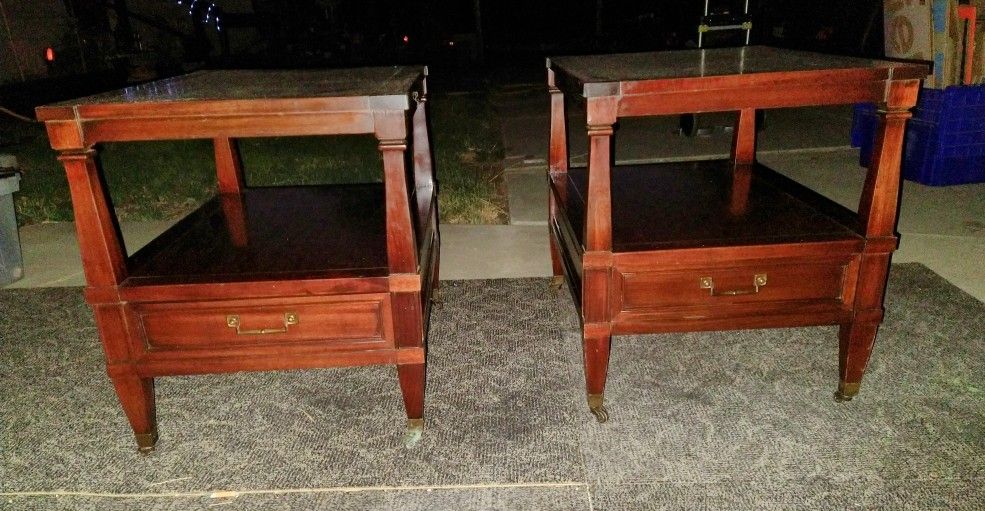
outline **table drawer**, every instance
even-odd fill
[[[847,261],[775,264],[767,263],[736,266],[713,266],[683,270],[617,273],[617,286],[621,287],[621,311],[657,307],[716,305],[813,300],[842,301],[846,293],[846,272],[849,265]]]
[[[336,342],[342,345],[359,344],[391,345],[388,320],[389,300],[385,294],[335,297],[310,297],[169,304],[139,304],[134,306],[148,347],[152,349],[214,348],[250,345],[307,342]]]

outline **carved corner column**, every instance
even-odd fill
[[[565,173],[569,170],[564,93],[556,85],[554,71],[548,67],[548,81],[551,104],[548,177],[550,186],[550,173]],[[559,288],[563,285],[564,277],[564,269],[557,240],[549,232],[550,249],[554,279],[554,286]],[[548,189],[549,202],[548,207],[549,222],[548,224],[550,230],[554,224],[557,214],[558,205],[553,191]],[[562,180],[558,190],[564,200],[567,182]]]
[[[549,171],[554,172],[566,172],[568,168],[568,156],[564,94],[557,86],[554,71],[548,67],[548,82],[551,101],[549,162]]]
[[[95,149],[89,149],[76,152],[63,152],[58,157],[65,169],[69,185],[74,210],[76,231],[82,256],[84,273],[89,287],[98,289],[113,288],[121,283],[127,276],[125,249],[111,201],[106,188]]]
[[[407,120],[403,111],[379,113],[375,115],[376,126],[375,131],[383,161],[386,210],[386,228],[388,263],[391,274],[415,274],[418,270],[418,266],[414,228],[412,223],[406,167],[407,163]]]
[[[421,278],[419,274],[418,254],[409,198],[407,167],[407,144],[408,120],[406,111],[386,111],[374,115],[375,131],[383,161],[386,210],[386,232],[390,287],[390,305],[392,309],[394,342],[398,348],[418,348],[423,356],[424,340],[421,295]],[[423,427],[425,364],[422,356],[406,363],[399,359],[397,369],[408,421],[408,442],[416,442]]]
[[[588,183],[584,240],[582,295],[583,345],[585,364],[587,397],[590,409],[599,422],[605,422],[608,417],[604,404],[604,394],[611,341],[611,328],[609,300],[612,265],[612,223],[611,204],[612,140],[617,114],[618,97],[613,97],[589,98],[587,107],[589,147]]]
[[[135,364],[142,351],[128,331],[125,307],[119,300],[116,289],[127,278],[127,265],[125,247],[95,150],[91,148],[62,150],[58,158],[65,168],[73,204],[76,230],[87,284],[86,297],[93,310],[107,362],[107,369],[122,407],[134,433],[140,452],[145,453],[152,451],[157,440],[156,411],[153,379],[140,377]]]
[[[912,116],[910,109],[915,105],[919,88],[919,80],[889,82],[885,99],[877,110],[877,123],[873,153],[860,201],[858,216],[867,241],[860,262],[859,279],[856,290],[853,320],[840,326],[839,373],[840,379],[835,398],[840,401],[847,401],[857,394],[871,354],[878,327],[883,318],[883,301],[892,253],[896,246],[895,231],[901,180],[900,172],[904,132],[907,119]]]

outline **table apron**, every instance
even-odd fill
[[[885,100],[886,82],[864,82],[860,83],[832,83],[820,88],[803,85],[772,86],[768,85],[739,89],[714,89],[622,95],[618,102],[618,116],[622,117],[722,111],[732,111],[749,108],[755,109],[858,103],[863,102],[881,102]]]
[[[244,137],[322,135],[347,134],[370,134],[374,132],[373,112],[320,112],[283,115],[274,114],[178,117],[157,117],[105,120],[80,120],[84,144],[88,146],[100,142],[229,137],[233,138]]]

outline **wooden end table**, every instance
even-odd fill
[[[279,71],[203,71],[36,109],[67,173],[87,285],[85,296],[94,312],[112,382],[142,452],[153,451],[157,438],[154,380],[158,376],[387,364],[395,364],[408,418],[408,443],[413,443],[423,428],[425,345],[431,297],[438,289],[439,246],[436,199],[426,115],[426,68],[386,67],[343,70]],[[99,142],[208,138],[213,139],[219,194],[128,258],[96,153]],[[246,187],[235,138],[331,134],[374,134],[383,160],[383,183],[328,186]]]
[[[551,125],[549,158],[551,252],[556,283],[566,277],[581,318],[588,405],[601,423],[608,419],[603,400],[612,335],[838,324],[840,333],[838,400],[848,401],[857,393],[883,313],[883,298],[891,255],[898,243],[895,233],[903,131],[928,66],[851,58],[752,46],[741,48],[553,58],[548,60],[548,83],[551,96]],[[755,109],[871,102],[879,104],[875,149],[856,214],[756,162]],[[613,165],[612,142],[614,126],[621,117],[693,113],[738,110],[730,159],[642,165]],[[587,168],[568,168],[564,95],[586,102],[589,160]]]

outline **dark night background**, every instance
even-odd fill
[[[576,53],[646,51],[695,47],[704,4],[702,0],[419,0],[413,1],[363,0],[1,0],[15,64],[6,56],[0,99],[9,108],[27,112],[35,104],[125,84],[206,68],[233,67],[338,67],[406,63],[429,64],[434,85],[450,89],[470,89],[492,83],[541,81],[544,56]],[[831,0],[817,3],[800,0],[750,0],[751,43],[843,54],[879,56],[882,52],[882,2],[877,0]],[[742,22],[743,0],[710,0],[715,23]],[[742,44],[743,38],[715,33],[705,39],[705,47]],[[55,51],[55,59],[41,57],[48,47]]]

